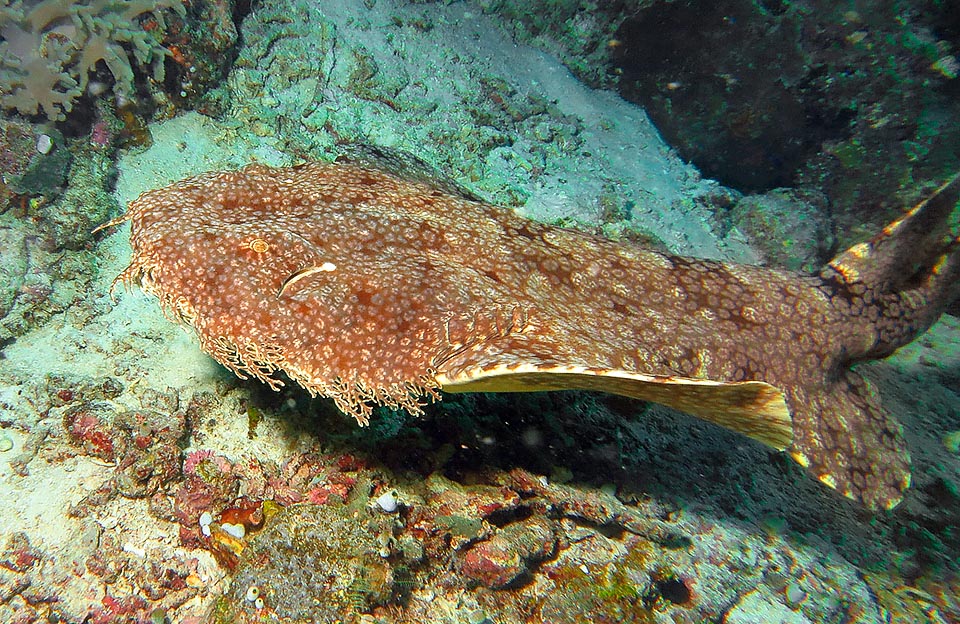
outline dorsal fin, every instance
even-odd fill
[[[445,193],[473,201],[484,201],[480,197],[447,175],[414,154],[397,149],[364,143],[351,143],[341,147],[341,153],[335,161],[354,164],[364,168],[379,171],[414,182],[425,184]]]
[[[888,225],[870,241],[857,244],[835,257],[820,273],[825,278],[838,276],[848,284],[863,283],[884,291],[899,291],[914,281],[917,275],[927,273],[947,253],[956,245],[956,234],[950,231],[956,224],[951,222],[950,216],[960,196],[960,173],[950,180],[900,218]]]

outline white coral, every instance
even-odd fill
[[[170,8],[185,17],[184,0],[43,0],[39,2],[18,0],[0,11],[0,106],[27,114],[36,114],[41,111],[51,120],[62,120],[88,85],[89,74],[101,60],[114,76],[116,94],[128,95],[132,92],[134,76],[133,63],[143,68],[151,67],[154,80],[163,81],[163,58],[170,53],[135,21],[145,13],[152,13],[161,28],[165,27],[163,11]]]

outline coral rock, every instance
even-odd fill
[[[479,543],[467,550],[460,562],[459,569],[468,585],[478,585],[495,589],[505,587],[521,579],[523,575],[529,572],[531,566],[552,555],[556,545],[556,536],[548,521],[539,517],[533,517],[529,519],[508,525],[487,541]]]

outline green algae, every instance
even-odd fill
[[[250,441],[256,438],[256,428],[263,421],[263,416],[259,409],[252,405],[248,405],[246,410],[247,418],[247,437]]]

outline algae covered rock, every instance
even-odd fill
[[[110,156],[98,150],[82,147],[77,150],[79,157],[74,158],[68,176],[68,185],[62,196],[51,202],[41,204],[34,213],[40,219],[45,241],[55,249],[79,250],[92,241],[94,228],[107,220],[109,214],[115,214],[121,210],[110,191],[115,173]]]
[[[10,227],[0,227],[0,246],[3,250],[0,265],[0,317],[5,316],[12,307],[23,285],[29,263],[29,257],[26,239],[26,233]]]
[[[761,194],[744,196],[730,210],[730,223],[744,233],[754,249],[759,252],[766,265],[797,271],[813,272],[829,260],[836,243],[833,224],[830,218],[826,196],[817,192],[780,188]]]
[[[254,536],[244,550],[230,589],[218,602],[212,621],[255,621],[277,618],[285,622],[329,622],[346,621],[352,616],[389,602],[394,593],[395,575],[383,545],[392,541],[394,517],[364,508],[353,509],[337,504],[296,504],[283,509],[266,522],[266,528]]]
[[[554,554],[556,546],[556,537],[553,527],[545,518],[535,516],[525,520],[507,525],[489,540],[481,542],[466,551],[459,564],[460,571],[468,585],[495,588],[504,588],[527,579],[535,565]]]

